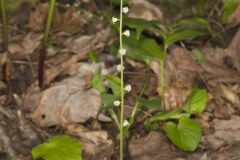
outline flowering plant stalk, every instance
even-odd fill
[[[120,151],[119,156],[120,160],[123,160],[123,150],[124,132],[124,127],[128,126],[129,124],[129,122],[128,121],[124,119],[124,101],[125,91],[130,92],[131,90],[131,85],[128,85],[124,86],[124,64],[123,66],[124,55],[126,54],[126,50],[123,46],[123,36],[129,37],[130,36],[130,32],[131,31],[127,30],[123,32],[123,14],[127,14],[129,9],[127,8],[129,7],[123,7],[123,0],[120,0],[120,19],[116,18],[117,17],[112,17],[112,22],[115,23],[118,21],[119,21],[119,52],[118,52],[120,56],[120,65],[118,65],[118,69],[120,72],[120,77],[121,83],[120,88],[120,94],[121,96],[120,101],[115,101],[114,104],[115,106],[119,106],[120,104],[120,114],[119,133],[119,137]]]
[[[124,25],[122,24],[123,18],[123,0],[121,0],[120,11],[120,21],[119,34],[120,40],[119,38],[120,42],[120,48],[119,52],[120,54],[121,68],[121,78],[120,76],[121,82],[121,103],[120,120],[120,139],[119,137],[120,143],[120,154],[119,152],[120,156],[120,160],[123,160],[123,130],[124,113],[124,87],[123,89],[124,85],[124,80],[123,67],[124,69],[123,62],[123,56],[125,55],[120,53],[122,53],[126,52],[127,51],[123,49],[122,26]]]

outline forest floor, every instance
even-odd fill
[[[96,3],[92,1],[83,3],[79,6],[59,6],[55,14],[50,39],[50,44],[46,50],[47,55],[45,63],[44,80],[44,86],[40,89],[38,85],[38,67],[44,28],[48,11],[48,3],[39,3],[32,10],[32,6],[26,3],[19,8],[16,13],[10,16],[9,25],[9,34],[10,40],[7,53],[0,54],[1,65],[7,64],[5,80],[0,81],[0,159],[5,160],[9,156],[19,160],[31,160],[31,149],[38,144],[45,141],[52,135],[68,134],[81,139],[83,146],[83,160],[117,160],[119,147],[117,138],[118,128],[101,106],[101,98],[91,86],[91,80],[97,70],[101,69],[104,74],[118,74],[117,67],[119,59],[110,53],[110,49],[117,38],[112,32],[109,24],[100,11],[111,7],[104,3]],[[184,152],[173,145],[162,130],[148,131],[142,125],[146,117],[155,113],[155,109],[148,109],[139,112],[125,144],[125,152],[126,159],[137,160],[240,160],[240,76],[240,30],[239,25],[240,7],[232,16],[228,26],[226,43],[224,47],[219,45],[210,38],[197,39],[190,42],[198,45],[198,49],[203,53],[206,58],[204,62],[199,62],[193,57],[188,49],[179,44],[171,45],[167,54],[165,74],[166,80],[166,91],[165,104],[167,110],[172,110],[182,105],[187,99],[191,90],[195,86],[207,89],[209,94],[208,103],[204,112],[195,116],[202,128],[203,136],[197,150],[193,152]],[[132,92],[128,93],[126,97],[125,116],[128,117],[133,107],[135,97],[139,95],[145,84],[144,97],[159,96],[158,75],[159,64],[155,61],[150,62],[148,66],[142,62],[126,57],[125,62],[125,84],[132,84]],[[164,18],[160,11],[153,5],[148,5],[130,3],[130,16],[151,19],[155,18],[159,20]],[[90,55],[92,51],[96,56],[97,62],[92,62]],[[144,13],[139,12],[139,5]],[[146,34],[152,31],[146,30]]]

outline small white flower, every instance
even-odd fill
[[[112,17],[112,23],[115,24],[118,20],[119,22],[119,19],[115,17]]]
[[[124,120],[123,125],[125,127],[129,125],[129,122],[126,120]]]
[[[125,88],[126,91],[129,92],[132,90],[131,85],[126,85]]]
[[[122,103],[120,101],[114,101],[114,106],[118,106]]]
[[[129,8],[126,6],[125,8],[124,6],[122,10],[124,14],[127,14],[129,12]]]
[[[125,30],[127,31],[124,31],[123,35],[125,35],[127,37],[131,36],[130,35],[130,31],[129,30]]]
[[[70,7],[70,4],[66,4],[65,7],[68,8]]]
[[[117,70],[119,73],[122,69],[122,67],[120,63],[118,66],[117,64]],[[124,71],[124,67],[123,65],[123,69]]]
[[[119,50],[119,54],[121,55],[125,55],[126,53],[126,49],[122,48]]]

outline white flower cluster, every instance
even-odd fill
[[[123,56],[126,54],[126,49],[122,48],[120,50],[119,48],[119,53],[122,57]],[[127,37],[130,37],[130,31],[129,30],[125,30],[122,34]],[[122,10],[123,13],[126,14],[129,12],[129,8],[126,6],[127,7],[123,7]],[[112,23],[114,24],[119,21],[119,19],[115,17],[112,17]]]
[[[124,89],[126,90],[124,91],[130,92],[132,89],[131,85],[129,84],[127,85],[126,85]],[[119,101],[114,101],[114,106],[118,107],[119,105],[120,107],[121,102]]]
[[[126,6],[127,7],[123,7],[122,10],[123,13],[126,14],[129,12],[129,8]],[[112,23],[114,24],[119,21],[119,19],[115,17],[112,17]]]
[[[127,55],[126,54],[127,50],[124,48],[120,48],[118,52],[121,56]],[[126,30],[121,34],[127,37],[130,37],[130,30]],[[126,85],[124,89],[126,90],[124,91],[130,92],[132,88],[131,85]],[[129,8],[126,6],[127,7],[123,7],[122,10],[123,13],[126,14],[129,12]],[[119,21],[121,21],[118,18],[114,17],[112,17],[112,23],[114,24]],[[120,71],[124,70],[124,66],[123,66],[120,64],[121,65],[117,65],[117,70]],[[114,101],[114,106],[118,107],[119,105],[120,107],[121,102],[119,101]],[[125,120],[123,125],[127,126],[128,125],[129,125],[128,121]]]

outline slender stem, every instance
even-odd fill
[[[108,110],[108,111],[113,119],[117,125],[118,129],[120,129],[120,126],[118,118],[115,112],[111,109]]]
[[[137,99],[134,106],[133,110],[131,114],[130,120],[130,124],[129,127],[133,124],[136,113],[139,105],[139,100]],[[141,91],[139,96],[137,97],[141,98],[143,96],[144,92],[146,89],[149,83],[150,78],[151,77],[147,76],[148,77],[145,81],[145,83]]]
[[[124,113],[124,82],[123,67],[124,69],[123,62],[123,56],[124,55],[120,54],[121,58],[120,57],[121,61],[121,78],[120,76],[121,82],[121,103],[120,120],[120,139],[119,137],[120,143],[120,160],[123,160],[123,137],[124,139],[123,134],[123,129]],[[120,49],[124,48],[123,47],[122,30],[122,25],[123,27],[122,21],[123,23],[123,10],[122,12],[123,6],[123,0],[121,0],[120,9],[120,21],[119,34],[120,40],[119,38],[120,42]]]
[[[164,98],[165,90],[165,79],[164,75],[165,67],[165,59],[167,52],[167,46],[164,46],[164,50],[163,52],[164,56],[164,60],[162,61],[160,61],[160,83],[161,89],[162,103],[162,107],[164,111],[165,109],[165,96]]]
[[[3,52],[7,51],[8,47],[8,24],[6,12],[5,3],[4,1],[6,0],[0,0],[1,12],[1,16],[3,28],[2,30],[3,42],[2,46]]]
[[[44,37],[43,44],[46,45],[48,41],[49,33],[51,28],[53,17],[56,4],[56,0],[51,0],[50,5],[50,6],[48,14],[47,22],[44,34]]]
[[[56,4],[56,0],[51,0],[48,14],[46,27],[44,32],[43,47],[40,52],[39,60],[39,64],[38,77],[39,87],[41,88],[43,86],[44,82],[44,69],[45,59],[47,55],[46,55],[47,53],[45,47],[47,46],[48,42],[49,33],[50,31],[53,19],[54,12]]]

